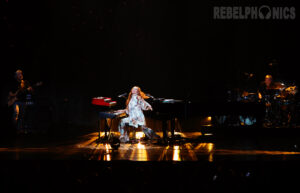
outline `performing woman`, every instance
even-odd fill
[[[149,110],[153,110],[151,106],[148,102],[145,101],[145,99],[150,98],[144,94],[138,86],[134,86],[131,90],[128,96],[128,98],[126,102],[126,109],[122,110],[119,110],[119,112],[127,113],[128,117],[121,119],[119,126],[120,137],[120,141],[123,142],[128,142],[129,140],[129,134],[126,128],[126,126],[130,126],[136,128],[141,127],[143,131],[147,138],[152,139],[156,138],[160,138],[154,131],[146,126],[145,115],[144,117],[143,111]]]

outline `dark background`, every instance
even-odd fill
[[[20,68],[24,71],[24,77],[32,82],[43,81],[44,85],[39,91],[39,97],[43,104],[51,110],[52,120],[59,120],[68,115],[68,120],[80,124],[87,124],[91,121],[90,101],[93,96],[106,96],[115,97],[119,94],[129,91],[132,86],[139,85],[145,92],[157,97],[188,99],[194,101],[216,101],[225,100],[227,89],[243,86],[243,72],[254,73],[254,84],[261,82],[265,74],[271,72],[267,65],[271,61],[276,60],[278,64],[275,71],[279,72],[275,78],[300,82],[297,69],[299,54],[299,31],[297,27],[299,23],[296,1],[181,1],[167,0],[161,1],[139,0],[120,0],[110,1],[92,0],[86,1],[82,0],[62,1],[58,0],[28,1],[1,0],[0,13],[1,45],[1,107],[5,108],[6,96],[15,71]],[[212,6],[253,5],[258,6],[264,4],[282,6],[296,6],[296,20],[242,20],[238,21],[230,20],[213,20]]]

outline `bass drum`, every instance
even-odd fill
[[[258,94],[256,93],[250,93],[245,91],[245,92],[242,93],[240,99],[241,102],[251,102],[253,103],[258,102]]]
[[[240,125],[245,126],[250,126],[254,125],[257,121],[255,117],[251,116],[240,116],[239,115]]]

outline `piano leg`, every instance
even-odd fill
[[[107,142],[109,137],[110,132],[110,128],[111,124],[109,127],[108,120],[109,119],[104,119],[104,126],[103,130],[104,132],[104,136],[101,140],[101,130],[102,132],[101,121],[103,119],[99,119],[98,122],[98,127],[99,125],[98,130],[99,131],[98,140],[99,142],[103,142],[103,143]]]
[[[170,120],[171,124],[170,122],[171,129],[170,127],[171,131],[171,139],[174,140],[175,138],[175,118],[172,117]]]
[[[163,137],[163,141],[166,142],[169,140],[170,142],[175,141],[175,132],[176,122],[176,118],[172,117],[169,117],[169,118],[162,121],[162,127]],[[168,121],[170,121],[170,126],[171,136],[168,140],[168,131],[167,133],[168,127]]]
[[[104,132],[104,139],[108,139],[108,133],[110,130],[110,128],[108,124],[108,119],[105,119],[105,123],[104,130],[105,134]]]
[[[100,139],[101,135],[101,119],[98,119],[98,126],[97,124],[98,130],[98,141]]]
[[[168,135],[167,134],[167,120],[163,120],[162,123],[162,127],[163,137],[163,141],[166,142],[167,142]]]

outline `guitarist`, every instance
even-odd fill
[[[14,111],[13,116],[13,121],[18,133],[22,133],[25,132],[24,127],[24,125],[25,109],[26,95],[32,93],[33,89],[30,85],[28,81],[24,80],[23,73],[20,69],[15,72],[15,77],[16,81],[14,85],[14,89],[9,92],[8,102],[8,106],[12,106]]]

